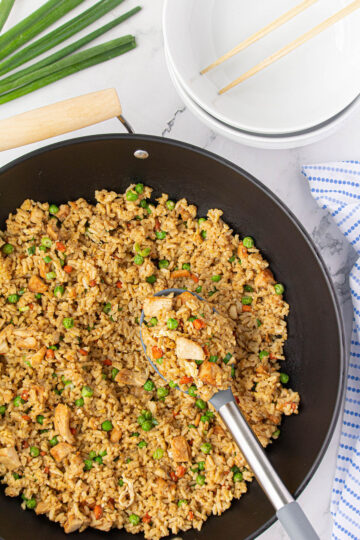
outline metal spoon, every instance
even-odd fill
[[[209,401],[214,407],[224,422],[252,470],[260,485],[275,509],[278,518],[291,540],[319,540],[318,536],[304,513],[285,486],[268,459],[261,445],[244,418],[235,401],[231,388],[216,392]],[[141,329],[144,319],[144,313],[142,310],[140,321],[140,338],[146,357],[156,372],[166,381],[164,377],[146,353],[146,347],[143,341]],[[183,289],[172,288],[158,292],[153,296],[166,296],[172,293],[176,296],[184,292]],[[202,297],[195,293],[190,292],[203,302]]]

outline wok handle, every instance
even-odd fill
[[[319,538],[302,510],[285,486],[268,459],[257,438],[252,431],[235,402],[231,400],[217,409],[220,415],[252,470],[259,483],[273,505],[277,512],[277,516],[289,536],[291,540],[319,540]]]
[[[23,113],[0,121],[0,151],[7,150],[80,129],[112,118],[121,116],[122,111],[119,99],[115,89],[111,88],[73,98]]]

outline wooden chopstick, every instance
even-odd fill
[[[204,74],[222,63],[246,48],[281,26],[318,1],[319,0],[305,0],[270,23],[243,41],[231,50],[219,58],[214,62],[199,72]]]
[[[288,54],[306,42],[330,27],[356,10],[360,8],[360,0],[355,0],[350,4],[298,38],[289,44],[265,59],[261,62],[233,81],[219,91],[219,94],[223,94],[232,88],[243,82],[262,70]]]

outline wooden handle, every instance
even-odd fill
[[[80,129],[121,115],[122,110],[116,90],[111,88],[70,99],[20,114],[0,121],[0,151],[7,150]]]
[[[354,0],[353,2],[330,17],[295,40],[267,58],[233,81],[219,91],[219,94],[223,94],[232,88],[243,82],[280,59],[330,27],[360,8],[360,0]]]

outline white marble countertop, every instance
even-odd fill
[[[188,142],[216,153],[232,161],[248,171],[275,192],[288,206],[310,233],[329,268],[343,307],[348,329],[351,318],[351,307],[348,284],[348,272],[354,260],[354,254],[326,213],[319,208],[311,196],[305,178],[299,173],[302,164],[330,161],[359,159],[360,113],[349,119],[337,133],[323,141],[300,149],[275,151],[255,149],[243,146],[217,135],[199,122],[183,105],[172,84],[165,63],[161,26],[162,0],[142,0],[143,11],[117,29],[100,38],[101,42],[128,33],[135,33],[139,48],[112,61],[79,73],[27,96],[0,107],[0,119],[37,107],[85,93],[114,86],[118,91],[125,115],[138,133],[158,135]],[[339,431],[339,425],[320,466],[299,500],[315,527],[322,540],[330,538],[331,524],[329,508]],[[78,131],[75,136],[103,133],[121,132],[122,128],[116,119]],[[17,5],[10,17],[9,24],[15,23],[31,10],[43,4],[43,0],[25,0]],[[38,142],[25,148],[3,152],[0,156],[0,167],[25,153],[46,145]],[[277,523],[260,536],[261,540],[285,539],[286,535]],[[127,0],[104,19],[104,23],[136,5],[137,1]],[[53,143],[75,135],[66,135],[52,140]],[[79,13],[84,7],[80,6],[73,13]],[[94,4],[94,0],[89,0],[86,4]]]

